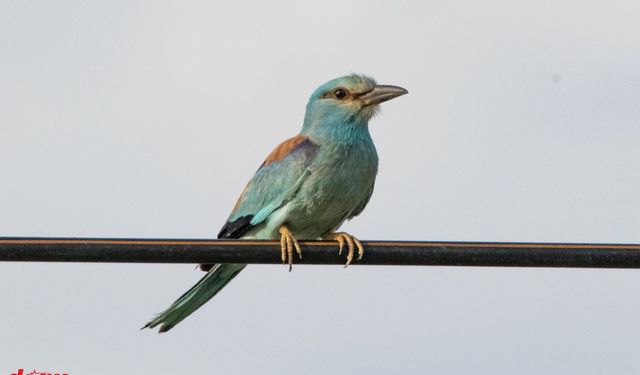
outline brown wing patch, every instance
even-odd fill
[[[268,166],[271,163],[279,161],[283,159],[299,145],[304,142],[308,140],[308,136],[298,135],[294,137],[286,140],[277,146],[268,156],[261,166],[262,167]]]

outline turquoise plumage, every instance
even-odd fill
[[[282,261],[292,265],[294,250],[301,254],[297,239],[337,239],[341,252],[344,244],[348,246],[347,265],[352,262],[356,248],[361,258],[363,249],[359,241],[346,233],[336,231],[344,221],[356,216],[364,209],[372,194],[378,166],[378,157],[368,129],[368,121],[374,116],[380,103],[408,93],[405,89],[394,86],[377,85],[373,79],[362,75],[349,75],[329,81],[314,91],[307,104],[303,127],[300,134],[281,143],[266,159],[246,186],[217,238],[268,239],[280,239],[282,247]],[[163,312],[142,328],[153,328],[160,325],[160,333],[169,330],[214,296],[246,266],[245,264],[202,265],[206,273],[204,277]]]

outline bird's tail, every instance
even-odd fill
[[[169,330],[188,316],[213,297],[243,269],[247,264],[216,264],[208,271],[206,275],[165,310],[152,320],[145,325],[142,329],[147,328],[153,328],[161,324],[159,331],[161,333]]]

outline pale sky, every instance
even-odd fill
[[[32,236],[214,238],[247,180],[277,143],[299,132],[307,99],[318,84],[353,71],[374,76],[380,83],[404,86],[410,94],[384,104],[382,113],[369,124],[381,160],[376,189],[365,213],[342,227],[363,239],[640,243],[640,4],[636,1],[370,1],[275,2],[3,1],[0,13],[0,236]],[[220,294],[166,335],[138,329],[202,276],[192,265],[64,264],[1,263],[0,289],[5,301],[0,316],[0,375],[21,369],[78,374],[149,373],[302,374],[636,374],[640,372],[640,270],[591,270],[499,268],[295,266],[290,274],[283,266],[249,266]]]

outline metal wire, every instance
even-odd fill
[[[354,260],[353,265],[489,266],[498,267],[556,267],[589,268],[640,268],[640,244],[595,244],[454,242],[363,241],[365,254],[362,260]],[[280,264],[280,243],[273,241],[171,239],[104,239],[82,238],[0,238],[0,261],[25,262],[98,262],[121,263],[227,263]],[[301,241],[303,259],[295,259],[295,264],[345,264],[345,252],[339,257],[337,242]]]

